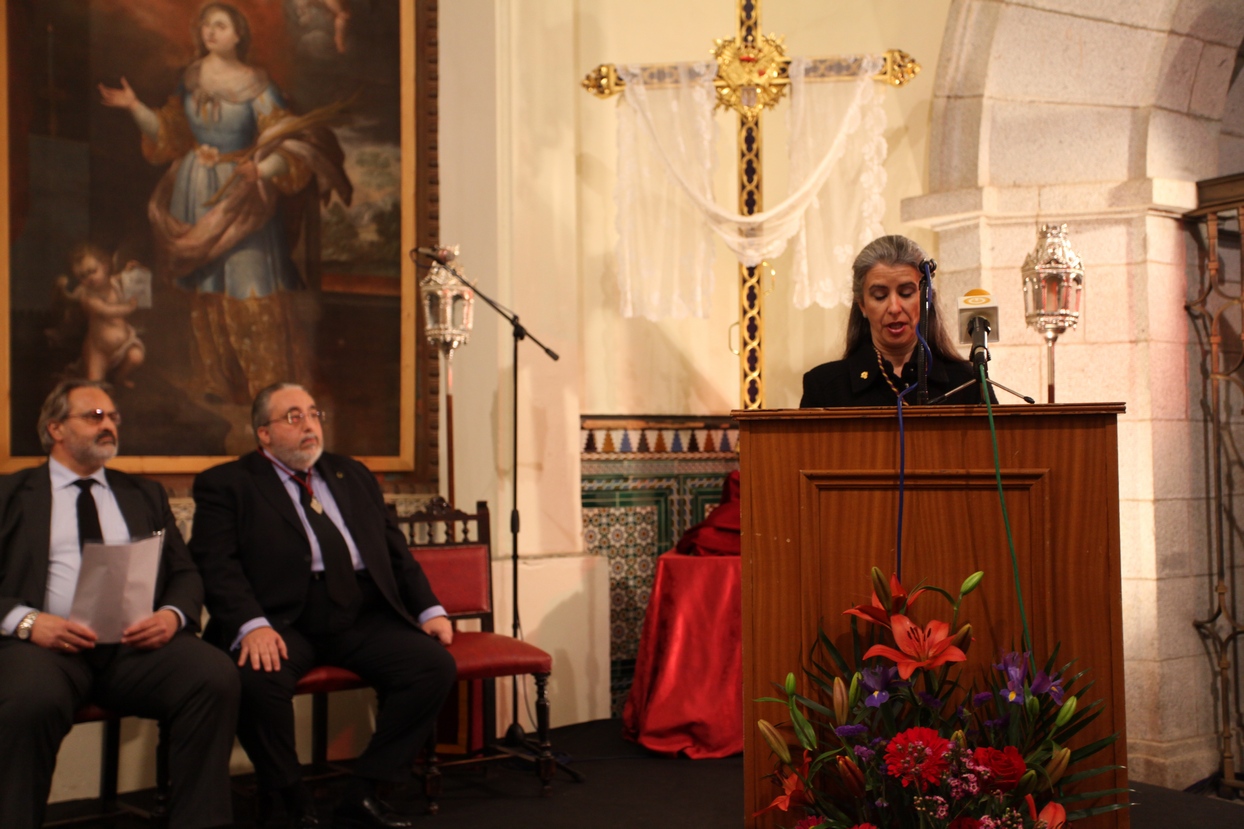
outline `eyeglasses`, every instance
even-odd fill
[[[122,420],[121,414],[116,411],[105,412],[103,409],[95,409],[86,412],[67,415],[65,419],[74,418],[80,418],[92,424],[98,425],[102,423],[105,418],[109,419],[114,425],[119,426]]]
[[[328,419],[328,412],[321,410],[313,409],[305,413],[300,410],[294,409],[279,417],[268,421],[264,425],[270,424],[280,421],[284,421],[293,426],[297,426],[301,424],[305,418],[309,417],[319,420],[321,424],[326,423]]]

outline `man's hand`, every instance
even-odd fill
[[[428,620],[421,625],[422,629],[427,633],[440,641],[443,645],[448,646],[452,643],[454,631],[450,620],[445,616],[439,616]]]
[[[180,628],[181,621],[177,614],[170,609],[165,608],[125,629],[122,633],[121,644],[145,650],[154,650],[168,643]]]
[[[273,672],[280,670],[280,662],[282,658],[288,659],[287,647],[282,637],[271,626],[264,626],[255,629],[243,637],[239,648],[240,652],[237,664],[244,667],[249,660],[252,669]]]
[[[35,620],[31,630],[31,641],[40,646],[52,650],[70,654],[92,649],[95,645],[97,636],[90,628],[84,625],[47,612],[41,612]]]

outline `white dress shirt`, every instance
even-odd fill
[[[78,531],[77,500],[81,491],[75,483],[80,477],[55,459],[48,458],[52,494],[48,577],[43,610],[68,619],[71,610],[81,563],[81,554]],[[96,483],[90,489],[96,505],[104,542],[109,543],[127,543],[132,537],[102,467],[88,477]],[[9,636],[24,616],[36,608],[19,605],[6,615],[0,626],[0,631]],[[185,617],[178,608],[167,606],[178,615],[181,628],[185,623]]]
[[[272,462],[296,510],[311,548],[312,556],[311,572],[322,572],[324,568],[322,555],[317,537],[308,520],[301,502],[302,485],[295,479],[293,470],[261,448],[261,453]],[[345,523],[334,497],[326,482],[313,468],[308,478],[315,498],[323,506],[324,513],[339,530],[348,548],[354,569],[358,571],[366,569],[356,544]],[[241,626],[230,649],[236,649],[247,634],[260,627],[271,626],[266,617],[257,617],[248,621]],[[417,621],[422,624],[433,618],[448,615],[440,604],[428,608],[419,615]]]

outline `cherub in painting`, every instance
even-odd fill
[[[78,371],[89,380],[110,380],[128,387],[134,386],[128,375],[145,360],[145,347],[127,318],[137,307],[137,298],[125,298],[120,277],[110,266],[113,260],[103,249],[93,244],[85,243],[75,248],[69,258],[75,283],[72,288],[69,276],[60,276],[55,284],[65,299],[78,304],[86,320],[87,331],[83,342],[81,360]]]

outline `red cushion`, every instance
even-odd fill
[[[75,712],[74,721],[76,723],[98,722],[114,718],[120,715],[107,710],[93,704],[87,704]]]
[[[436,547],[411,547],[411,553],[421,566],[441,604],[450,616],[485,614],[491,611],[489,559],[488,546],[477,544]]]
[[[472,680],[533,673],[551,673],[552,659],[549,654],[530,644],[497,633],[458,631],[449,650],[457,665],[459,680]]]
[[[322,693],[370,687],[358,675],[346,669],[333,666],[321,665],[313,668],[300,679],[295,689],[295,694]]]

